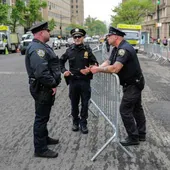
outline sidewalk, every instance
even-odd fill
[[[126,147],[134,156],[133,158],[129,158],[125,152],[118,146],[113,143],[106,148],[97,158],[95,162],[91,162],[90,160],[101,146],[105,143],[110,136],[110,127],[102,117],[94,117],[93,114],[89,113],[88,125],[89,129],[89,134],[85,135],[78,132],[72,132],[71,127],[72,123],[70,115],[70,102],[68,96],[68,88],[63,80],[57,92],[55,104],[52,110],[51,117],[49,123],[49,134],[53,137],[59,137],[60,141],[60,144],[56,146],[50,146],[50,148],[59,152],[59,157],[54,159],[36,158],[33,155],[33,137],[32,137],[34,114],[34,103],[28,91],[26,78],[25,76],[21,82],[24,89],[19,101],[9,102],[6,106],[2,105],[1,110],[6,107],[10,110],[10,114],[6,113],[0,121],[0,128],[3,135],[0,136],[0,170],[169,170],[170,164],[170,81],[170,65],[162,65],[155,61],[146,57],[142,54],[138,54],[146,81],[146,86],[143,93],[143,103],[147,120],[147,142],[141,142],[139,146],[132,146]],[[121,139],[126,136],[124,128],[122,124],[120,125]],[[12,89],[11,95],[15,97],[15,89]]]

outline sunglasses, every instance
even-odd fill
[[[78,37],[78,39],[82,37],[83,36],[75,36],[72,38],[77,39]]]

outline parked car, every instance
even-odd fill
[[[63,39],[60,39],[61,43],[61,46],[66,46],[67,48],[67,41]]]
[[[61,41],[57,38],[56,37],[51,39],[53,39],[53,49],[60,49],[61,47]]]
[[[21,44],[20,45],[20,50],[22,55],[25,55],[26,49],[30,43],[30,41],[31,43],[34,37],[32,33],[28,33],[27,36],[23,36],[26,38],[23,38],[23,40]]]

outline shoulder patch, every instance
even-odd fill
[[[125,50],[123,49],[119,49],[118,54],[119,56],[123,57],[125,53]]]
[[[36,51],[38,56],[40,56],[42,59],[45,55],[45,51],[41,49],[37,49]]]

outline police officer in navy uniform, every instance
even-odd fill
[[[54,103],[56,91],[59,84],[61,80],[61,74],[59,64],[59,59],[54,52],[52,48],[45,44],[49,40],[50,36],[50,31],[48,27],[48,22],[42,22],[35,25],[30,29],[34,36],[33,40],[29,45],[26,51],[25,63],[29,79],[30,88],[30,92],[35,101],[35,118],[33,131],[34,133],[34,138],[35,156],[40,157],[54,158],[58,156],[58,153],[48,149],[48,145],[58,144],[60,140],[51,138],[48,135],[47,124],[49,120],[50,116],[51,108]]]
[[[92,74],[90,71],[89,66],[92,65],[98,64],[98,63],[95,57],[92,52],[91,48],[83,43],[84,37],[86,34],[85,30],[77,28],[71,30],[70,34],[72,35],[74,42],[66,51],[61,57],[60,60],[61,72],[64,73],[64,76],[69,84],[69,95],[71,102],[71,112],[73,119],[73,123],[72,130],[74,131],[78,131],[79,129],[79,124],[80,126],[81,131],[84,135],[88,133],[87,123],[88,113],[88,105],[91,94],[90,80],[92,79]],[[68,59],[69,63],[69,70],[65,69],[65,64]],[[81,99],[81,110],[79,115],[79,103]]]
[[[110,45],[114,46],[110,57],[109,60],[105,61],[102,65],[98,67],[94,66],[91,68],[91,72],[94,73],[100,72],[111,73],[117,73],[120,79],[120,83],[123,87],[123,96],[120,107],[120,113],[125,127],[127,132],[128,136],[125,140],[120,142],[121,144],[125,146],[132,145],[138,145],[140,140],[141,141],[145,141],[146,129],[146,121],[144,111],[141,102],[141,93],[143,89],[145,84],[144,79],[137,55],[133,47],[126,41],[125,41],[123,37],[124,37],[125,33],[120,30],[110,26],[109,31],[108,38],[107,38]]]

